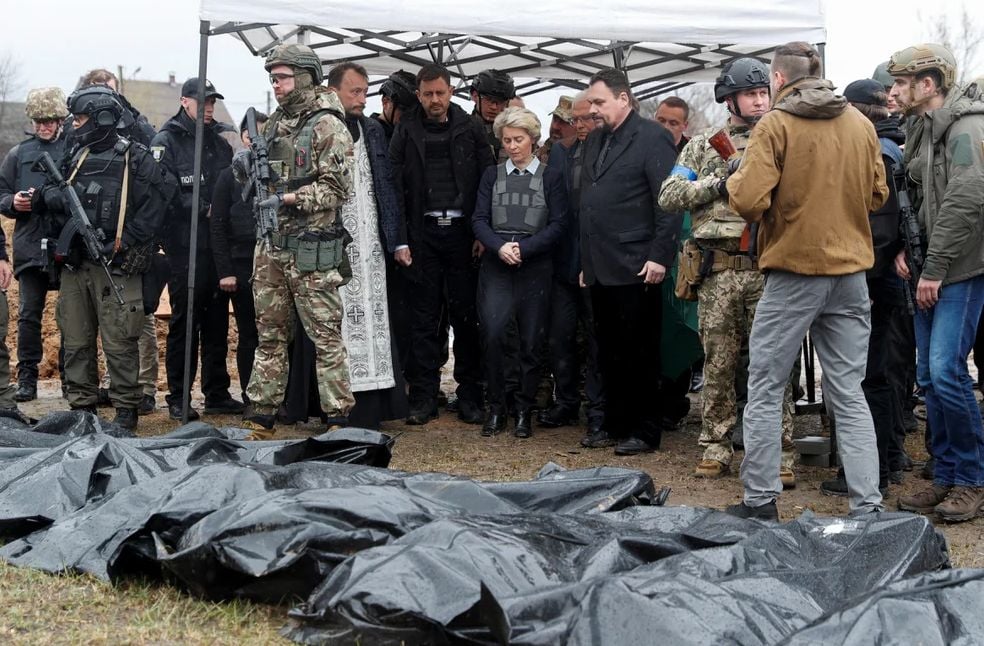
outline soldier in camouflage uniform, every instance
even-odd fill
[[[253,279],[259,341],[247,394],[251,404],[243,424],[253,431],[251,439],[271,439],[276,411],[284,396],[288,370],[287,350],[294,306],[304,328],[317,349],[316,370],[322,409],[327,413],[329,428],[345,425],[354,400],[350,387],[346,353],[341,336],[342,304],[338,289],[351,275],[346,266],[343,244],[347,238],[338,213],[352,190],[353,141],[344,121],[344,108],[335,93],[318,90],[324,76],[319,58],[309,47],[294,44],[275,47],[265,62],[279,106],[263,129],[269,145],[270,166],[279,179],[271,189],[271,202],[278,206],[278,230],[272,237],[272,244],[262,239],[257,242]]]
[[[733,454],[732,431],[736,422],[736,374],[741,350],[749,335],[757,303],[763,292],[764,280],[748,250],[744,220],[729,208],[725,185],[730,165],[708,142],[714,130],[696,136],[687,143],[661,190],[659,206],[669,212],[691,211],[694,240],[706,258],[713,253],[713,265],[698,289],[699,329],[705,353],[705,382],[702,394],[702,428],[699,443],[704,449],[703,457],[695,471],[697,477],[721,477],[729,471]],[[726,104],[731,115],[726,129],[738,152],[737,159],[744,150],[753,127],[769,107],[769,79],[767,66],[754,58],[736,59],[723,69],[715,84],[715,99]],[[787,386],[783,418],[783,452],[781,479],[787,488],[794,487],[791,389]]]

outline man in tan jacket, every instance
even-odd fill
[[[878,141],[872,124],[822,79],[820,55],[809,44],[794,42],[777,48],[770,71],[774,106],[753,131],[739,169],[726,182],[732,208],[748,222],[759,222],[759,267],[767,274],[764,292],[758,306],[750,337],[749,393],[744,415],[745,457],[740,471],[745,489],[744,502],[728,508],[728,512],[743,517],[777,519],[776,499],[782,489],[779,477],[783,389],[805,334],[810,331],[824,370],[824,396],[838,427],[838,449],[848,485],[852,512],[861,513],[882,510],[882,497],[878,488],[878,458],[872,419],[861,388],[870,329],[870,312],[865,273],[874,260],[868,214],[881,206],[889,195]]]

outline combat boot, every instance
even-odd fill
[[[14,396],[14,400],[21,403],[31,401],[37,399],[37,388],[35,384],[25,382],[19,384]]]
[[[953,486],[943,502],[936,506],[934,510],[945,522],[960,522],[970,520],[978,516],[984,507],[984,487]]]
[[[794,489],[796,486],[796,478],[795,473],[792,468],[784,466],[780,468],[780,478],[783,488],[787,490]]]
[[[720,461],[711,459],[703,459],[698,465],[695,470],[694,475],[696,477],[713,479],[722,477],[728,474],[730,467]]]
[[[332,432],[349,426],[349,422],[347,417],[343,415],[336,415],[334,416],[328,416],[325,420],[327,432]]]
[[[127,430],[132,431],[136,429],[138,422],[138,416],[137,409],[133,408],[116,408],[116,415],[112,421],[112,423]]]
[[[273,439],[275,432],[274,427],[275,417],[272,415],[264,415],[253,413],[245,417],[240,427],[252,432],[245,438],[248,441],[260,441]]]
[[[905,496],[901,496],[898,501],[898,508],[903,511],[928,514],[934,511],[938,505],[944,502],[953,487],[946,485],[941,485],[934,483],[931,487],[913,495]]]

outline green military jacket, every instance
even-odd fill
[[[929,112],[915,120],[908,134],[906,146],[906,171],[916,188],[916,202],[919,206],[919,220],[929,242],[922,276],[929,280],[941,280],[946,284],[962,281],[984,273],[984,102],[968,97],[959,88],[954,88],[943,107]]]
[[[686,144],[670,174],[661,187],[658,205],[667,212],[679,212],[690,211],[692,220],[692,235],[696,240],[705,242],[712,246],[729,246],[740,238],[746,225],[745,221],[729,207],[728,198],[720,196],[717,187],[719,180],[727,178],[727,163],[707,141],[718,129],[713,129],[695,136]],[[728,125],[728,132],[739,154],[743,153],[751,131],[745,126]]]
[[[351,196],[354,158],[353,140],[344,121],[336,115],[344,114],[344,108],[335,93],[320,88],[312,91],[311,101],[290,114],[279,107],[264,128],[267,138],[280,137],[296,148],[298,136],[311,115],[319,110],[330,109],[337,114],[323,113],[316,121],[310,139],[310,151],[295,150],[295,155],[309,155],[316,177],[313,181],[295,190],[297,201],[293,206],[282,206],[278,215],[279,232],[283,235],[296,235],[305,231],[324,231],[333,227],[339,207]],[[276,133],[269,131],[276,126]]]

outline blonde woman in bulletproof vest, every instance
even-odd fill
[[[541,125],[535,114],[525,108],[509,107],[497,116],[492,129],[508,156],[503,163],[487,169],[480,182],[472,224],[475,236],[485,248],[479,273],[477,304],[483,343],[489,410],[481,434],[491,438],[507,429],[505,386],[507,331],[513,321],[518,331],[520,389],[514,396],[516,415],[514,435],[520,438],[532,437],[532,409],[541,371],[540,359],[548,321],[552,270],[552,253],[568,223],[567,193],[562,173],[535,158],[534,151],[541,134]]]

